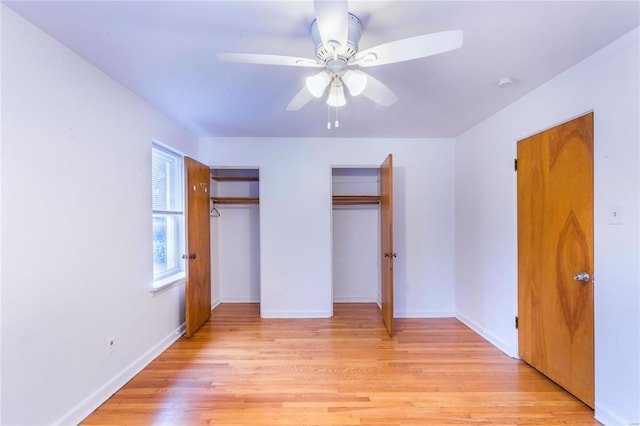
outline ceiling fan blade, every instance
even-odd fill
[[[314,98],[312,94],[308,91],[306,87],[303,87],[290,102],[286,109],[288,111],[295,111],[299,110],[303,107]]]
[[[381,82],[370,75],[366,73],[367,77],[367,83],[362,95],[383,106],[387,107],[398,101],[397,96],[385,85]]]
[[[287,56],[264,54],[236,53],[217,53],[218,59],[222,61],[270,65],[296,66],[301,67],[324,67],[325,65],[319,63],[312,59]]]
[[[325,46],[329,46],[331,41],[339,43],[341,49],[346,49],[348,33],[348,5],[347,0],[314,0],[314,5],[318,30],[322,41]]]
[[[463,43],[463,30],[451,30],[441,32],[421,35],[398,40],[380,45],[360,52],[356,56],[355,63],[362,67],[376,66],[421,58],[457,49],[461,47]]]

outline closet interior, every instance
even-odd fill
[[[221,303],[260,303],[260,255],[259,184],[259,170],[242,168],[212,168],[211,173],[211,192],[210,209],[211,223],[212,299]]]
[[[333,268],[333,303],[381,303],[380,286],[380,171],[378,167],[333,167],[332,172],[332,193],[333,205],[332,216]]]

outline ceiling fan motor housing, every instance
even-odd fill
[[[362,31],[361,22],[358,17],[348,12],[348,25],[347,46],[342,47],[336,46],[338,49],[338,58],[346,62],[350,61],[355,56],[358,51],[358,44],[360,40]],[[331,60],[334,60],[333,51],[333,46],[325,46],[322,41],[318,28],[317,21],[313,20],[311,27],[311,35],[315,48],[315,53],[317,60],[323,63],[327,63]]]

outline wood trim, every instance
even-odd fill
[[[370,205],[379,204],[381,199],[380,195],[369,196],[347,195],[335,195],[332,197],[333,201],[333,205]]]
[[[340,195],[342,196],[333,196],[333,205],[375,205],[380,203],[380,195],[370,196]],[[259,197],[211,197],[211,199],[216,204],[259,204]]]
[[[211,179],[218,181],[240,181],[255,182],[259,181],[259,177],[255,176],[251,177],[247,176],[211,176]]]
[[[233,204],[259,204],[259,197],[211,197],[215,205],[216,204],[222,205],[224,204],[228,205]]]

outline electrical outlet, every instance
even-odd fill
[[[112,337],[108,339],[107,348],[107,354],[110,355],[115,351],[116,345],[116,341],[115,337]]]

